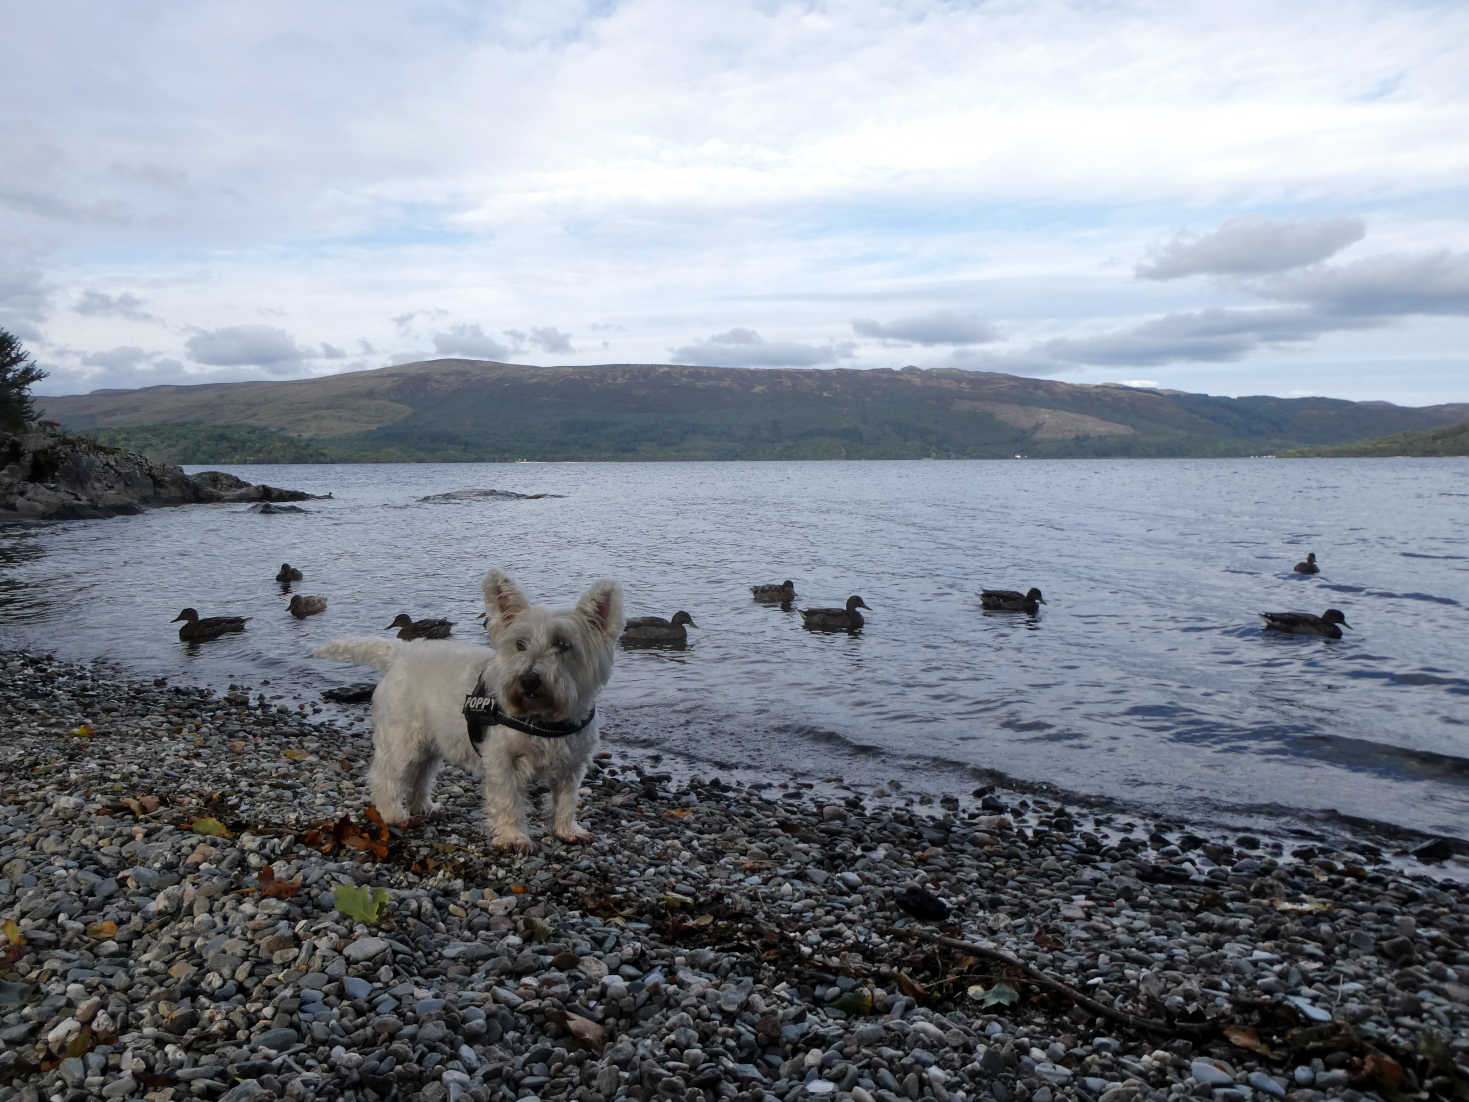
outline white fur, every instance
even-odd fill
[[[374,752],[368,780],[373,800],[386,822],[400,825],[438,810],[431,797],[439,769],[445,761],[483,774],[486,826],[496,847],[523,850],[533,848],[525,826],[529,787],[538,778],[549,784],[553,831],[557,837],[570,842],[588,841],[592,836],[575,819],[577,792],[598,742],[598,719],[570,737],[544,738],[497,725],[488,729],[477,753],[468,735],[462,706],[483,671],[487,687],[509,715],[545,722],[579,719],[589,711],[610,676],[616,641],[624,625],[622,594],[617,583],[604,579],[591,584],[573,610],[555,611],[531,605],[523,593],[498,570],[485,577],[483,587],[493,649],[447,641],[404,641],[363,637],[335,640],[314,654],[375,667],[385,673],[373,695]]]

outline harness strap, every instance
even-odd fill
[[[578,733],[591,723],[596,714],[594,707],[580,720],[539,722],[507,714],[488,690],[482,672],[472,693],[466,696],[463,711],[466,721],[468,737],[475,748],[479,748],[489,727],[505,726],[529,735],[545,738],[563,738]]]

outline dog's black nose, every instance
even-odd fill
[[[533,671],[522,674],[519,680],[519,684],[523,693],[528,696],[532,696],[538,693],[542,684],[542,680],[539,674]]]

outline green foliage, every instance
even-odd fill
[[[1458,424],[1425,431],[1398,433],[1374,439],[1333,446],[1316,446],[1281,452],[1281,457],[1381,457],[1404,456],[1439,457],[1469,455],[1469,420]]]
[[[180,465],[274,463],[313,463],[334,461],[335,457],[318,443],[252,425],[195,423],[191,424],[158,424],[95,429],[95,437],[100,443],[140,453],[157,462]]]
[[[336,909],[351,918],[369,925],[374,925],[381,919],[389,899],[389,894],[386,888],[378,887],[372,889],[344,882],[334,887],[334,904]]]
[[[17,338],[7,330],[0,329],[0,429],[18,431],[37,418],[29,392],[30,385],[46,377],[47,372],[36,365]]]

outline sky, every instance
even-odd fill
[[[0,321],[48,373],[36,395],[172,384],[303,378],[449,356],[535,364],[660,363],[823,368],[957,368],[1228,395],[1326,396],[1414,405],[1469,401],[1469,4],[1451,1],[905,0],[831,3],[731,0],[351,0],[131,0],[124,4],[55,0],[11,7],[0,85]]]

